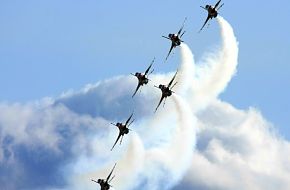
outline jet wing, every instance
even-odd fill
[[[211,18],[209,14],[208,15],[208,16],[206,20],[203,25],[199,31],[200,32],[204,27],[209,20]]]
[[[125,124],[125,126],[127,126],[133,115],[133,112],[127,120]]]
[[[169,52],[167,55],[167,56],[165,60],[167,60],[170,54],[175,46],[173,42],[172,42]]]
[[[155,59],[156,58],[154,58],[151,63],[150,65],[145,72],[144,75],[147,75],[152,66],[153,62],[154,64]]]
[[[202,8],[207,11],[208,11],[205,7],[201,6],[200,7]]]
[[[162,102],[164,98],[163,93],[162,96],[155,110],[155,113]]]
[[[116,162],[113,168],[110,173],[106,179],[107,182],[109,182],[109,180],[116,166]]]
[[[181,28],[180,29],[177,34],[178,34],[178,37],[180,35],[184,27],[184,25],[186,21],[187,17],[186,17]]]
[[[222,0],[220,0],[215,4],[214,9],[216,9],[217,8],[221,1]]]
[[[95,180],[92,179],[90,180],[96,183],[99,183]]]
[[[131,96],[134,97],[141,85],[140,81],[138,81],[138,84],[136,89],[133,95]]]
[[[171,40],[169,37],[163,36],[161,37]]]
[[[175,74],[169,83],[167,87],[169,88],[172,84],[176,76],[178,71],[177,70]]]
[[[112,148],[111,147],[111,152],[115,146],[122,135],[120,130],[119,133],[119,134]]]

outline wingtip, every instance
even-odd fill
[[[167,61],[169,56],[168,55],[164,61],[164,63]]]
[[[157,111],[159,106],[157,106],[154,112],[155,114]]]

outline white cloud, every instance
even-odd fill
[[[199,132],[198,137],[198,147],[194,155],[189,173],[186,175],[184,183],[187,183],[194,187],[198,186],[202,189],[249,189],[253,190],[257,189],[278,189],[285,190],[290,188],[290,159],[288,155],[290,154],[290,143],[277,135],[273,127],[270,123],[266,121],[258,111],[252,108],[246,111],[238,110],[226,103],[216,100],[206,109],[200,113],[198,118],[203,127]]]

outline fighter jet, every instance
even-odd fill
[[[113,172],[114,168],[115,170],[116,162],[113,168],[110,173],[106,179],[107,180],[103,179],[98,179],[97,181],[93,179],[91,179],[93,182],[97,183],[101,186],[101,190],[109,190],[111,186],[109,183],[113,180],[115,176],[114,175],[111,179],[111,176]]]
[[[117,143],[120,138],[121,138],[120,145],[122,142],[123,136],[126,134],[128,134],[130,129],[129,130],[129,126],[135,121],[133,119],[130,123],[130,121],[133,115],[133,112],[131,115],[124,124],[117,122],[116,124],[112,123],[110,124],[117,126],[119,130],[119,134],[112,148],[111,147],[111,151],[112,151],[114,147]]]
[[[136,89],[133,95],[132,96],[133,98],[134,96],[137,92],[140,87],[147,84],[149,80],[149,79],[146,77],[154,71],[154,69],[150,71],[151,68],[153,63],[154,63],[155,57],[147,69],[144,74],[137,72],[134,74],[131,73],[131,75],[136,76],[138,80],[138,84]],[[150,72],[148,75],[149,70]]]
[[[168,34],[168,37],[164,36],[161,36],[167,39],[171,40],[171,46],[166,58],[165,61],[167,60],[170,54],[173,49],[174,48],[178,46],[180,46],[181,42],[184,42],[181,39],[182,36],[184,35],[185,31],[182,33],[183,28],[186,20],[188,18],[185,18],[185,19],[182,26],[178,32],[177,34]]]
[[[199,31],[200,32],[204,27],[209,20],[209,19],[216,18],[218,14],[218,10],[225,4],[221,4],[219,7],[219,5],[221,1],[222,0],[220,0],[215,4],[214,8],[212,5],[206,5],[205,7],[199,6],[202,8],[206,10],[207,12],[208,10],[208,16],[202,27]]]
[[[172,92],[173,87],[178,83],[176,81],[173,85],[173,82],[176,76],[178,71],[177,70],[175,74],[167,86],[161,84],[157,87],[156,85],[155,87],[161,89],[162,93],[161,99],[160,99],[159,103],[156,108],[155,111],[155,113],[165,97],[164,105],[165,104],[166,98],[172,95],[173,91]]]

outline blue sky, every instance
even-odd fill
[[[129,73],[137,70],[144,69],[155,55],[158,65],[156,69],[161,72],[175,69],[178,58],[177,53],[169,59],[168,63],[161,64],[168,50],[170,44],[160,36],[178,30],[184,18],[188,17],[184,39],[192,49],[197,60],[202,56],[204,52],[219,43],[217,21],[212,21],[209,28],[205,28],[201,34],[197,33],[205,18],[207,13],[198,7],[207,3],[207,1],[148,1],[144,2],[126,1],[95,1],[91,0],[79,1],[58,0],[44,1],[29,0],[25,1],[15,0],[11,1],[0,1],[0,60],[1,66],[0,75],[1,101],[16,102],[26,102],[48,96],[56,97],[64,91],[71,89],[78,89],[87,84],[116,75]],[[287,62],[289,59],[290,27],[286,24],[290,17],[290,2],[283,0],[269,2],[257,1],[224,1],[225,5],[221,10],[221,15],[232,24],[240,44],[238,73],[221,97],[239,108],[245,108],[253,106],[261,110],[268,120],[278,126],[284,136],[289,139],[290,107],[289,102],[290,92],[288,87],[290,83],[290,67]]]

